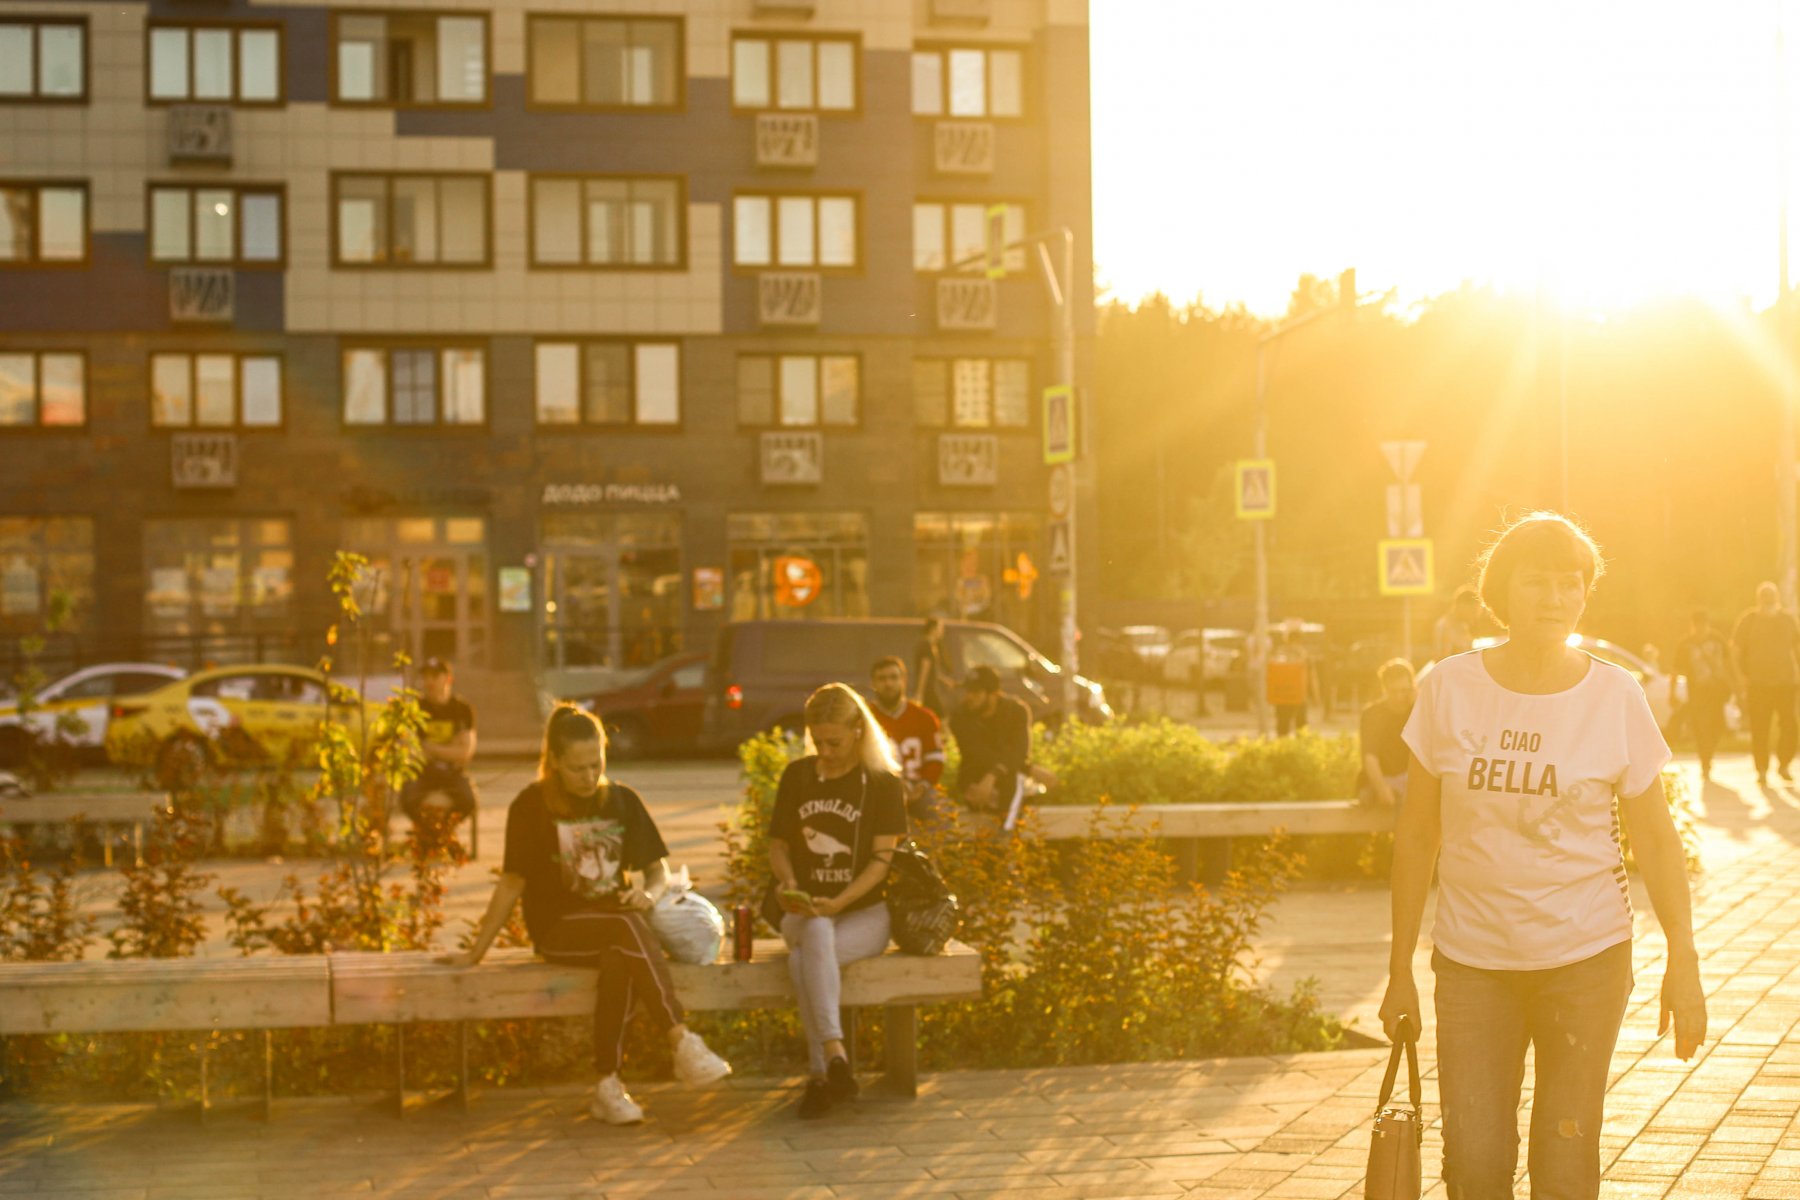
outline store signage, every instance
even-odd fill
[[[817,563],[811,559],[800,556],[780,556],[775,559],[773,565],[776,604],[786,607],[802,608],[812,604],[821,594],[823,587],[823,574]]]
[[[525,613],[532,611],[531,592],[531,573],[529,568],[521,566],[499,567],[498,574],[499,611],[509,613]]]
[[[238,448],[236,435],[231,433],[187,433],[173,435],[171,442],[171,470],[173,486],[178,489],[229,489],[237,486]]]
[[[938,483],[946,487],[992,487],[998,483],[998,438],[994,435],[972,434],[939,434]]]
[[[230,165],[233,155],[233,145],[231,108],[221,105],[179,105],[168,109],[168,155],[171,163],[198,163]]]
[[[985,23],[991,19],[992,0],[932,0],[931,11],[933,20],[948,21],[967,21]]]
[[[414,488],[395,491],[358,486],[346,490],[342,496],[345,506],[352,511],[367,512],[395,509],[485,509],[492,505],[492,492],[482,488]]]
[[[231,323],[235,315],[235,276],[233,270],[222,268],[177,267],[170,270],[169,283],[170,320],[176,322]]]
[[[613,504],[657,506],[681,503],[682,498],[679,486],[672,483],[549,483],[544,486],[540,501],[543,506],[591,506]]]
[[[936,123],[934,134],[934,167],[939,174],[988,175],[995,171],[995,126],[986,122],[944,121]]]
[[[995,329],[997,322],[997,285],[992,279],[954,276],[939,279],[937,285],[937,324],[940,329],[986,331]]]
[[[761,325],[816,326],[822,320],[822,277],[816,273],[800,272],[767,272],[758,276],[758,314]]]
[[[817,166],[819,158],[819,120],[817,114],[764,113],[757,116],[755,128],[756,166],[768,168],[809,168]]]
[[[819,432],[771,432],[761,433],[761,482],[765,485],[814,485],[822,482],[823,438]]]

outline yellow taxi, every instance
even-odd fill
[[[360,738],[364,710],[372,717],[380,702],[372,699],[362,706],[353,691],[312,668],[258,663],[205,670],[147,694],[114,700],[104,740],[108,758],[119,764],[155,766],[160,777],[178,777],[208,762],[239,764],[280,763],[308,754],[317,742],[319,726],[326,716],[328,686],[333,718],[348,726],[353,737]]]

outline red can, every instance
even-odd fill
[[[735,909],[734,922],[734,959],[738,962],[748,962],[752,960],[755,917],[750,905],[741,904]]]

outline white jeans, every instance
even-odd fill
[[[884,901],[829,917],[813,917],[792,913],[784,915],[780,931],[790,950],[789,963],[801,1017],[808,1043],[810,1066],[816,1076],[826,1073],[825,1043],[843,1038],[840,1016],[841,970],[849,963],[881,954],[889,944],[890,918]]]

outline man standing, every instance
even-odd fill
[[[1675,678],[1685,680],[1686,700],[1681,711],[1694,735],[1704,783],[1709,781],[1714,753],[1725,726],[1725,706],[1732,692],[1729,646],[1724,635],[1714,628],[1706,609],[1697,609],[1692,613],[1689,635],[1676,646],[1673,665]]]
[[[945,763],[941,722],[929,709],[907,698],[907,668],[902,658],[888,656],[876,660],[871,669],[871,683],[875,699],[873,714],[893,744],[903,769],[903,783],[909,816],[919,819],[930,815]]]
[[[999,674],[992,666],[981,665],[970,670],[963,683],[964,702],[952,719],[952,730],[961,755],[959,782],[964,803],[974,809],[990,809],[1010,806],[1021,774],[1028,770],[1031,747],[1030,712],[1025,703],[1003,694]]]
[[[477,807],[476,795],[466,770],[476,750],[475,718],[471,705],[453,693],[453,672],[449,662],[433,656],[422,667],[422,693],[420,704],[427,722],[420,742],[426,760],[419,776],[406,784],[401,797],[401,808],[417,825],[423,806],[435,794],[440,795],[456,817],[473,816]]]
[[[1781,608],[1779,591],[1773,582],[1764,582],[1757,588],[1757,605],[1740,616],[1731,636],[1734,661],[1739,677],[1739,687],[1751,733],[1752,755],[1758,783],[1765,784],[1770,754],[1770,726],[1779,722],[1775,753],[1780,778],[1791,782],[1790,766],[1799,740],[1795,725],[1796,682],[1800,680],[1800,627],[1793,615]]]
[[[1472,649],[1481,607],[1480,599],[1474,588],[1465,584],[1454,593],[1450,609],[1437,620],[1434,627],[1434,659],[1440,660]]]

